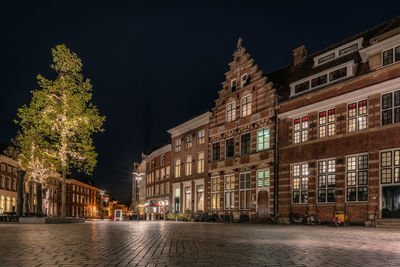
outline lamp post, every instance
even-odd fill
[[[135,203],[133,203],[133,205],[134,211],[138,210],[139,196],[139,184],[142,178],[145,174],[146,173],[139,173],[133,172],[132,174],[135,180]],[[139,216],[139,214],[136,215]]]

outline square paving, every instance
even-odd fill
[[[328,266],[400,266],[400,231],[396,229],[379,229],[359,227],[337,228],[325,226],[279,225],[231,224],[127,221],[123,222],[101,221],[89,221],[83,224],[60,224],[34,225],[0,224],[0,266],[7,266]]]

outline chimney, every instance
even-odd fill
[[[293,52],[294,62],[294,66],[298,65],[298,64],[302,63],[307,55],[307,51],[304,45],[303,45],[299,47],[294,49]]]

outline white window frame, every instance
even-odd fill
[[[294,204],[300,204],[300,205],[304,204],[308,204],[308,199],[309,185],[308,187],[310,175],[309,164],[308,162],[302,162],[298,163],[292,164],[291,169],[291,177],[290,181],[291,187],[291,203]],[[294,178],[298,177],[299,181],[299,185],[298,189],[295,189],[294,184]],[[299,192],[299,202],[294,202],[294,192]],[[299,176],[296,176],[295,175],[295,166],[299,166]],[[307,166],[307,173],[303,175],[303,165]],[[307,179],[307,186],[305,189],[303,186],[303,179]],[[306,192],[305,197],[306,195],[306,200],[302,201],[302,192]]]
[[[231,122],[236,120],[236,103],[237,102],[233,101],[226,104],[226,122]],[[227,108],[230,106],[231,106],[231,109]]]
[[[175,152],[177,152],[181,151],[181,139],[176,139],[175,142]]]
[[[270,127],[265,127],[257,129],[257,151],[261,151],[265,150],[270,149]],[[262,135],[263,141],[262,140],[263,148],[261,149],[259,149],[260,140],[258,139],[260,138],[259,133],[260,131],[264,131],[266,130],[268,131],[267,138],[265,134]],[[265,148],[265,142],[267,145]],[[266,142],[266,139],[268,139],[267,142]]]
[[[363,203],[368,202],[369,196],[369,165],[370,161],[368,153],[358,153],[360,154],[355,154],[347,155],[345,158],[345,202],[348,203],[355,203],[359,202]],[[364,200],[360,201],[358,197],[359,187],[367,187],[367,200]],[[359,156],[367,156],[368,163],[367,164],[367,169],[360,169],[359,166]],[[367,175],[367,184],[365,185],[359,185],[359,173],[363,171],[366,171]],[[356,190],[355,192],[356,198],[354,201],[348,200],[348,188],[355,188]],[[348,167],[348,158],[352,158],[350,157],[354,157],[356,158],[355,165],[355,170],[349,170]],[[355,175],[355,185],[348,185],[348,173],[349,173],[354,171]]]
[[[293,143],[295,144],[302,143],[308,141],[309,133],[309,117],[308,115],[304,115],[304,116],[297,117],[294,119],[293,120]],[[295,122],[298,118],[300,120],[299,129],[296,130],[296,126]],[[299,139],[297,142],[296,139],[296,133],[299,133]],[[304,117],[305,118],[307,118],[307,123],[303,122]],[[304,136],[303,132],[306,132],[306,138],[304,138]],[[306,124],[306,126],[303,125]]]
[[[199,130],[197,134],[197,144],[200,145],[205,143],[205,130],[203,129],[201,130]]]
[[[205,155],[204,151],[200,151],[202,152],[198,152],[197,155],[198,162],[197,165],[197,173],[199,174],[204,173],[204,169]],[[204,155],[203,156],[201,160],[200,155]]]
[[[235,183],[236,179],[235,174],[229,174],[224,176],[224,210],[234,210],[235,206]],[[229,180],[229,183],[227,183],[227,178],[231,178]],[[229,188],[227,188],[227,185],[229,185]],[[232,178],[233,176],[233,180],[232,182]],[[232,188],[233,185],[233,190]]]
[[[213,176],[215,177],[211,177],[211,198],[211,210],[220,210],[220,191],[221,193],[220,186],[220,177],[218,176]],[[215,207],[213,206],[213,202],[214,194],[216,199]],[[215,190],[214,187],[214,180],[216,180],[215,186]]]
[[[396,46],[390,47],[392,48],[382,50],[382,67],[390,66],[390,65],[400,62],[400,57],[397,61],[396,58],[396,48],[399,48],[400,50],[400,46],[398,43]],[[392,52],[392,62],[387,64],[384,64],[384,53],[388,51],[391,50]]]
[[[189,176],[192,175],[192,159],[193,161],[192,155],[187,155],[186,157],[185,164],[186,162],[185,167],[185,176]]]
[[[336,121],[337,117],[336,113],[336,109],[334,106],[333,108],[329,108],[325,110],[319,111],[317,116],[318,124],[318,139],[322,139],[334,136],[336,135]],[[329,112],[332,110],[334,110],[334,117],[333,121],[329,121]],[[325,123],[321,123],[320,113],[325,112]],[[321,137],[321,127],[325,127],[325,136]],[[329,129],[330,125],[334,130],[333,135],[329,135]]]
[[[181,176],[181,160],[182,159],[179,158],[175,159],[174,174],[175,178],[180,178]],[[179,161],[179,164],[176,163]]]
[[[265,168],[263,169],[258,169],[256,172],[256,187],[259,188],[266,188],[270,187],[270,174],[271,176],[270,170],[269,168]],[[259,177],[259,173],[262,173],[262,178]],[[259,181],[261,180],[262,181],[262,185],[259,185]],[[265,182],[268,181],[268,185],[265,185]],[[266,177],[265,173],[268,173],[268,176]]]
[[[334,60],[347,54],[362,49],[363,38],[360,38],[345,44],[341,46],[322,54],[313,58],[314,62],[313,68],[320,65],[325,64],[330,61]],[[339,52],[340,51],[347,48],[352,46],[354,45],[356,44],[358,45],[357,49],[351,51],[340,55]],[[335,54],[335,57],[322,63],[318,63],[318,60],[332,54],[332,53]]]
[[[248,95],[243,96],[240,101],[240,108],[241,118],[248,116],[250,116],[252,113],[252,95],[250,94],[246,94]],[[246,98],[247,100],[248,101],[244,104],[243,102]],[[244,107],[246,107],[246,112],[244,112]]]
[[[192,148],[193,144],[193,138],[192,134],[188,134],[190,135],[186,135],[185,138],[185,145],[186,149]]]
[[[241,76],[240,80],[241,84],[241,88],[243,88],[244,87],[246,82],[247,82],[248,78],[248,74],[246,73],[242,75]],[[243,81],[243,78],[245,75],[246,77],[245,81]]]
[[[347,120],[346,124],[347,132],[349,133],[356,132],[360,131],[367,130],[369,126],[368,123],[369,112],[368,111],[369,106],[369,102],[367,98],[351,102],[346,104],[346,116]],[[362,101],[366,101],[366,114],[359,115],[359,106],[360,102],[364,102]],[[349,105],[351,105],[352,104],[356,104],[356,115],[351,117],[349,117]],[[361,117],[366,117],[366,124],[365,128],[361,129],[359,129],[359,122]],[[350,126],[349,121],[353,119],[357,120],[356,121],[356,126],[355,130],[351,131],[350,132],[349,124]]]
[[[395,171],[396,169],[400,169],[400,163],[396,164],[395,160],[396,160],[395,156],[395,152],[399,151],[400,154],[400,148],[390,148],[392,149],[388,149],[379,151],[379,176],[380,184],[383,186],[391,186],[396,185],[396,186],[400,185],[400,177],[398,182],[395,182]],[[389,183],[382,183],[382,170],[385,169],[390,169],[391,171],[391,182]],[[391,166],[382,166],[382,153],[388,153],[386,152],[391,152]]]
[[[239,174],[239,210],[251,210],[251,174],[250,172],[243,172]],[[247,203],[247,199],[250,207],[243,206],[245,207],[241,207],[242,199],[242,192],[244,192],[244,196],[245,200],[244,203]],[[243,189],[241,186],[241,179],[242,175],[245,175],[245,181],[244,179],[245,186]],[[246,184],[247,180],[246,175],[248,174],[249,176],[249,186],[248,188]],[[247,192],[250,192],[249,197],[250,197],[249,201],[247,198]]]
[[[398,123],[400,122],[394,122],[395,118],[394,113],[395,115],[395,109],[400,109],[400,106],[395,106],[395,93],[398,92],[399,92],[400,95],[400,90],[398,89],[396,90],[394,90],[387,92],[382,93],[380,99],[380,118],[381,124],[382,126],[387,125],[389,125]],[[383,109],[383,96],[389,94],[391,94],[392,98],[392,106],[389,108]],[[391,110],[391,114],[392,118],[391,123],[383,124],[383,116],[382,116],[384,111],[389,111],[387,110]]]
[[[336,159],[334,158],[327,158],[329,159],[324,159],[316,161],[316,173],[317,171],[316,180],[316,197],[317,203],[336,203],[336,168],[337,170],[336,163]],[[334,190],[335,201],[328,201],[328,191],[330,190]],[[334,175],[335,182],[334,186],[329,186],[328,184],[328,180],[330,175]],[[319,191],[324,191],[325,193],[325,201],[319,201]],[[324,176],[325,182],[324,188],[319,186],[319,182],[320,176]],[[325,169],[324,172],[320,172],[320,163],[322,163],[322,161],[325,165]],[[329,163],[332,162],[333,160],[334,167],[333,171],[329,169]]]

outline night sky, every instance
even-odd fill
[[[233,53],[239,36],[243,37],[243,45],[266,74],[292,62],[292,49],[305,44],[308,52],[312,53],[376,25],[400,14],[400,1],[358,2],[319,1],[315,3],[300,1],[295,4],[278,0],[274,5],[267,1],[263,4],[250,1],[202,2],[197,4],[193,1],[179,2],[164,1],[159,3],[146,1],[140,4],[124,4],[109,0],[106,4],[65,1],[53,1],[47,3],[33,2],[0,7],[1,54],[0,142],[6,143],[16,135],[17,128],[13,121],[20,106],[29,103],[31,97],[30,90],[37,89],[36,77],[38,73],[50,78],[55,76],[50,70],[51,58],[50,48],[63,42],[83,60],[84,76],[91,79],[93,87],[93,102],[106,117],[105,132],[94,136],[96,149],[99,154],[97,166],[93,174],[93,179],[99,186],[112,192],[119,200],[128,200],[130,196],[132,166],[134,161],[140,161],[141,152],[148,152],[153,145],[162,145],[170,139],[167,130],[213,107]]]

